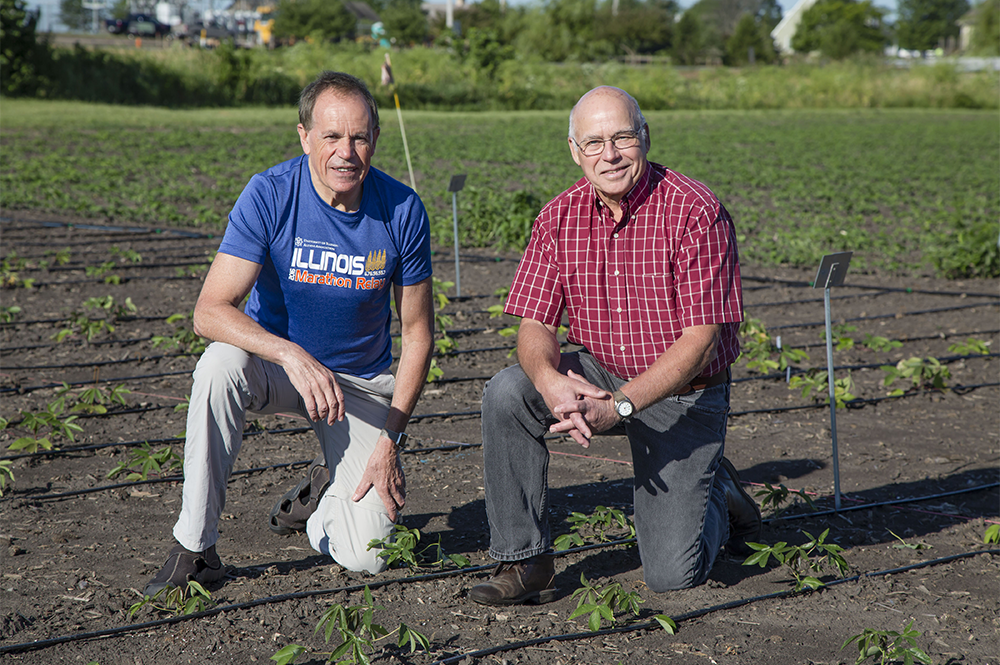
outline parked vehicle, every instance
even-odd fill
[[[105,26],[109,32],[115,34],[124,34],[138,36],[152,36],[161,37],[170,34],[170,26],[160,22],[155,17],[145,14],[132,14],[123,19],[108,19]]]

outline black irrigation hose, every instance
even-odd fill
[[[88,284],[107,284],[103,278],[97,278],[93,279],[86,279],[59,281],[41,282],[34,282],[33,288],[56,286]],[[141,276],[121,277],[119,284],[125,284],[131,281],[140,280],[200,280],[199,276]]]
[[[151,335],[147,337],[122,339],[99,340],[88,342],[81,340],[61,343],[65,346],[69,345],[84,346],[82,345],[97,346],[110,345],[115,344],[128,345],[145,342],[152,340],[154,336]],[[28,350],[42,348],[54,348],[60,344],[39,344],[37,345],[28,345],[17,347],[0,347],[0,354],[20,350]]]
[[[107,379],[101,378],[100,383],[121,383],[143,379],[158,378],[191,374],[191,370],[182,370],[184,371],[168,372],[136,376],[120,377]],[[19,394],[24,394],[38,390],[63,387],[63,383],[52,383],[40,385],[23,387],[0,388],[0,394],[15,392]],[[88,380],[73,382],[69,382],[65,385],[74,386],[80,386],[91,385],[95,383],[92,379]]]
[[[4,366],[3,370],[19,370],[24,371],[48,369],[75,368],[81,368],[104,366],[131,363],[140,363],[165,359],[189,356],[200,356],[200,353],[184,352],[157,355],[153,356],[144,356],[114,360],[96,361],[81,363],[74,363],[54,365],[14,366]]]
[[[175,235],[191,239],[213,239],[221,237],[215,234],[198,233],[176,229],[164,228],[129,227],[93,224],[79,224],[75,223],[25,219],[17,220],[7,217],[0,217],[0,222],[15,224],[31,223],[50,228],[63,228],[112,232],[134,234]]]
[[[659,630],[660,626],[655,620],[650,622],[590,632],[572,633],[537,638],[454,655],[436,661],[431,665],[451,665],[462,661],[467,658],[474,659],[498,653],[520,649],[556,641],[567,641],[634,632],[640,630]],[[672,618],[677,624],[720,611],[734,609],[761,601],[786,598],[813,593],[813,589],[807,588],[799,591],[793,589],[736,600],[685,613]],[[1000,555],[1000,549],[970,551],[896,568],[860,574],[826,583],[821,589],[867,578],[896,574],[931,566],[938,565],[981,554]]]
[[[903,293],[915,293],[920,294],[965,297],[977,296],[995,298],[1000,298],[1000,294],[994,293],[975,293],[963,291],[940,291],[924,289],[916,289],[908,287],[888,287],[881,285],[852,284],[844,284],[842,288],[850,288],[893,291]],[[814,283],[798,280],[787,280],[778,278],[764,277],[742,276],[742,280],[771,284],[812,288]]]
[[[900,317],[939,313],[953,311],[983,307],[996,306],[1000,303],[994,302],[986,302],[984,303],[974,303],[956,306],[904,312],[897,314],[889,314],[862,316],[841,319],[837,319],[838,322],[846,322],[865,321],[887,319],[894,319]],[[796,328],[804,328],[825,326],[825,321],[812,322],[780,325],[768,328],[768,330],[774,330]]]
[[[783,301],[775,301],[760,303],[744,304],[744,310],[754,308],[799,304],[820,303],[825,302],[823,297]],[[891,290],[884,290],[874,294],[869,293],[851,294],[831,296],[831,301],[836,300],[846,300],[850,299],[874,297],[891,293]]]

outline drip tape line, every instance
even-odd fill
[[[82,346],[86,345],[93,346],[100,346],[118,344],[123,346],[150,341],[155,336],[151,335],[147,337],[127,339],[118,339],[100,340],[88,342],[84,340],[75,340],[68,343],[64,342],[61,346]],[[0,347],[0,353],[7,353],[12,351],[29,350],[43,348],[56,348],[61,344],[40,344],[38,345],[28,345],[17,347]]]
[[[821,303],[825,300],[822,296],[818,298],[814,298],[784,301],[775,301],[759,303],[744,304],[744,309],[800,304]],[[892,293],[892,290],[884,290],[877,293],[866,293],[831,296],[831,301],[836,300],[846,300],[851,299],[875,297]]]
[[[88,279],[57,281],[41,282],[34,282],[33,288],[69,285],[92,284],[108,284],[103,278],[98,278],[94,279]],[[201,280],[200,276],[178,276],[142,276],[120,277],[118,284],[125,284],[131,281],[142,280],[165,280],[169,281],[176,280]]]
[[[855,288],[872,290],[947,296],[970,297],[974,296],[981,297],[1000,298],[997,293],[974,293],[963,291],[940,291],[924,289],[917,289],[906,287],[887,287],[883,285],[869,285],[853,284],[844,284],[841,288]],[[778,278],[745,276],[741,280],[780,285],[813,288],[813,283],[799,280],[787,280]]]
[[[988,330],[984,330],[949,333],[943,333],[895,339],[889,341],[897,341],[903,343],[942,339],[941,340],[959,337],[995,335],[1000,333],[1000,329],[992,329]],[[795,345],[786,345],[781,348],[806,349],[817,347],[825,348],[825,341],[810,343]],[[864,347],[864,344],[859,345]]]
[[[938,313],[990,306],[996,306],[1000,303],[996,302],[986,302],[982,303],[974,303],[956,306],[904,312],[897,314],[890,314],[863,316],[841,319],[837,321],[846,322],[850,322],[899,318],[907,316],[912,316]],[[825,321],[793,324],[788,324],[770,327],[768,330],[772,330],[798,328],[804,328],[825,326]]]
[[[72,319],[66,318],[58,318],[54,319],[31,320],[23,321],[12,321],[0,323],[0,328],[22,325],[31,325],[57,323],[72,322]],[[125,316],[112,319],[92,319],[97,320],[110,321],[113,323],[122,323],[134,321],[149,321],[164,320],[170,316]]]
[[[200,353],[184,352],[177,352],[179,353],[157,355],[153,356],[142,356],[135,358],[128,358],[116,360],[95,361],[83,363],[74,363],[58,365],[10,366],[5,366],[3,370],[19,370],[24,371],[50,369],[93,367],[133,363],[140,363],[189,356],[200,356]]]
[[[100,383],[112,383],[117,382],[121,383],[143,379],[159,378],[191,374],[191,370],[182,370],[184,371],[167,372],[154,374],[113,378],[107,379],[100,379]],[[0,388],[0,394],[13,393],[24,394],[38,390],[44,389],[65,387],[61,383],[48,384],[24,387]],[[93,378],[85,381],[69,382],[66,385],[73,386],[81,386],[94,384]]]
[[[451,656],[434,661],[432,665],[451,665],[467,658],[476,659],[502,652],[511,651],[556,641],[570,641],[645,630],[661,630],[660,625],[655,620],[645,623],[606,629],[590,632],[571,633],[541,637],[514,643],[510,643]],[[787,590],[732,601],[684,613],[671,619],[677,624],[699,618],[716,612],[734,609],[761,601],[788,598],[811,593],[815,590],[807,588],[799,591]],[[859,580],[863,578],[871,578],[902,573],[926,567],[948,563],[981,554],[998,555],[1000,550],[991,549],[966,552],[897,568],[859,574],[851,577],[827,582],[821,589]]]
[[[11,645],[0,646],[0,654],[39,650],[66,643],[112,636],[219,615],[219,614],[283,602],[336,594],[376,589],[395,584],[403,585],[472,574],[495,568],[497,564],[487,564],[481,566],[417,575],[394,579],[387,579],[335,588],[288,593],[217,607],[201,612],[95,631]],[[655,621],[643,624],[599,631],[552,636],[470,652],[436,661],[434,665],[445,665],[458,662],[465,658],[535,645],[551,641],[562,641],[634,631],[659,626]],[[827,583],[823,588],[859,580],[863,578],[890,575],[942,564],[982,554],[999,555],[1000,549],[970,551],[897,568],[861,574]],[[799,591],[788,590],[733,601],[688,612],[672,619],[679,623],[719,611],[736,608],[759,601],[808,594],[811,589]],[[627,543],[632,539],[570,549],[556,554],[558,556]]]
[[[221,238],[221,236],[214,234],[197,233],[193,232],[167,228],[129,227],[111,225],[89,224],[81,224],[65,222],[25,219],[16,220],[8,217],[0,217],[0,222],[10,224],[35,224],[49,228],[64,228],[86,230],[92,230],[121,233],[137,234],[175,235],[190,239],[212,239]]]
[[[192,261],[168,263],[137,263],[117,264],[107,272],[116,272],[120,270],[135,270],[197,266],[202,267],[207,266],[210,262],[209,257],[205,256],[201,261]],[[84,271],[88,268],[93,266],[81,264],[70,264],[68,265],[52,266],[43,269],[41,268],[25,269],[19,272],[29,273],[32,272],[75,272]]]

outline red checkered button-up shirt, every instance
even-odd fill
[[[728,212],[709,189],[695,180],[651,162],[638,182],[621,202],[624,215],[618,224],[585,177],[547,204],[536,219],[528,247],[520,263],[504,311],[509,314],[534,319],[549,325],[558,326],[565,308],[569,321],[568,341],[584,346],[607,370],[628,381],[644,371],[692,325],[723,324],[715,357],[701,374],[708,378],[733,363],[741,351],[737,333],[743,310],[735,228]]]

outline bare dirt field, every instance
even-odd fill
[[[826,588],[793,595],[790,570],[773,562],[764,569],[721,556],[706,585],[661,595],[644,588],[637,550],[630,542],[572,551],[557,558],[558,599],[551,604],[494,609],[472,604],[466,592],[490,574],[482,478],[480,402],[484,381],[511,362],[512,338],[497,333],[515,320],[488,316],[497,289],[509,285],[518,255],[462,251],[461,296],[444,307],[459,352],[437,358],[444,377],[428,384],[409,429],[413,449],[403,456],[409,493],[403,523],[422,532],[421,545],[439,543],[446,554],[464,554],[473,568],[393,569],[377,577],[348,572],[311,550],[305,535],[276,536],[267,528],[268,509],[300,476],[319,448],[303,420],[271,415],[252,421],[228,493],[218,550],[230,573],[210,589],[215,610],[154,625],[169,616],[146,606],[130,618],[127,613],[172,546],[171,530],[180,506],[180,481],[133,483],[105,477],[144,442],[181,452],[185,413],[174,411],[188,393],[197,356],[154,344],[153,336],[172,337],[183,322],[167,323],[167,316],[192,311],[208,259],[220,240],[183,231],[105,227],[63,217],[6,210],[0,223],[0,254],[25,259],[13,280],[35,279],[33,288],[4,288],[0,363],[1,461],[9,460],[15,477],[0,500],[0,663],[267,663],[281,647],[295,642],[310,649],[295,662],[319,664],[338,645],[313,629],[329,604],[361,605],[366,583],[379,606],[374,621],[392,631],[403,622],[429,637],[430,652],[408,653],[391,637],[377,642],[372,662],[407,663],[777,664],[854,663],[857,649],[840,645],[865,629],[901,631],[912,621],[917,644],[936,663],[1000,664],[1000,551],[982,542],[987,526],[1000,520],[998,489],[1000,296],[996,283],[851,273],[832,301],[833,319],[853,326],[854,348],[834,352],[837,378],[852,376],[857,401],[836,413],[842,510],[833,510],[834,471],[829,407],[788,387],[784,379],[736,366],[726,452],[754,493],[766,482],[810,493],[817,511],[796,498],[779,514],[767,505],[761,542],[801,544],[827,530],[851,568],[845,580],[828,567],[818,573]],[[601,436],[588,451],[554,438],[549,472],[554,530],[566,534],[571,511],[590,514],[601,504],[631,513],[631,461],[625,439]],[[810,357],[798,367],[825,369],[823,291],[807,286],[816,270],[743,266],[746,311],[787,347],[803,347]],[[48,409],[65,383],[63,419],[95,381],[105,391],[120,385],[129,391],[103,415],[77,412],[75,441],[50,437],[59,450],[20,455],[6,448],[31,432],[24,418]],[[618,614],[615,630],[590,633],[585,616],[570,620],[581,575],[599,586],[615,582],[643,597],[638,616]],[[946,390],[909,389],[901,398],[885,398],[892,388],[911,388],[909,380],[884,387],[882,366],[910,357],[938,358],[950,373]],[[68,321],[75,311],[100,319],[114,310],[86,309],[85,300],[109,296],[138,308],[87,338]],[[446,247],[436,252],[436,277],[454,280],[454,256]],[[987,356],[948,350],[971,337],[991,344]],[[866,334],[901,341],[901,347],[878,352],[863,346]],[[668,634],[651,620],[658,613],[677,619],[677,634]],[[56,266],[54,253],[69,247],[68,263]],[[60,343],[52,336],[73,329]]]

